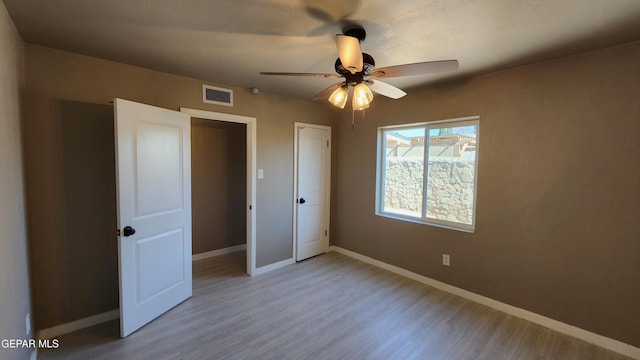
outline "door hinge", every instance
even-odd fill
[[[328,148],[330,143],[328,139],[326,143],[327,144],[327,148]]]
[[[328,230],[325,229],[325,237],[328,236]]]
[[[120,229],[116,229],[116,235],[119,236],[120,236],[121,232]]]
[[[252,210],[252,205],[250,205],[249,208],[249,210]]]

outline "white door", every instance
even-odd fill
[[[294,227],[294,239],[296,250],[296,261],[300,261],[327,251],[329,240],[329,201],[330,179],[330,127],[296,123],[296,196],[296,219]]]
[[[186,114],[120,99],[116,99],[114,103],[115,109],[118,215],[119,243],[120,314],[121,336],[125,337],[191,296],[192,292],[191,255],[191,184],[190,153],[190,116]]]

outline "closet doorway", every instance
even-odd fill
[[[213,168],[203,169],[202,179],[207,179],[207,172],[230,171],[228,180],[223,177],[215,176],[218,180],[211,178],[211,189],[205,184],[199,184],[194,179],[193,208],[198,207],[198,203],[209,210],[198,212],[194,211],[193,230],[194,240],[193,245],[195,254],[203,251],[207,252],[207,246],[218,248],[224,247],[232,249],[243,245],[234,243],[233,237],[243,233],[246,240],[246,271],[251,277],[255,272],[255,212],[256,186],[255,182],[256,166],[256,118],[194,109],[181,108],[180,111],[192,116],[192,134],[198,148],[203,147],[205,154],[193,154],[195,162],[206,160],[206,151],[228,152],[223,156],[228,163],[226,169],[219,169]],[[198,232],[209,235],[217,225],[224,225],[225,229],[214,245],[207,241],[202,242],[198,239]],[[229,134],[225,139],[220,138],[220,144],[206,144],[202,142],[198,146],[198,137],[202,135],[212,139],[223,134]],[[225,209],[229,210],[231,214],[243,210],[239,208],[244,208],[245,216],[244,225],[237,223],[237,218],[230,217]],[[241,189],[236,184],[230,183],[229,179],[236,178],[244,173],[246,177],[245,189]],[[237,149],[232,142],[242,142],[242,135],[246,145],[244,151]],[[206,203],[212,197],[218,199],[218,205],[206,207]],[[237,163],[241,157],[245,157],[245,169],[238,169]],[[244,134],[239,134],[238,130],[243,131]],[[198,196],[198,192],[203,196]]]

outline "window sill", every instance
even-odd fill
[[[376,212],[375,215],[392,219],[402,221],[419,224],[431,226],[445,229],[463,232],[468,233],[474,233],[476,229],[470,229],[466,228],[458,227],[454,225],[449,225],[431,222],[420,219],[402,216],[402,215],[386,213]]]

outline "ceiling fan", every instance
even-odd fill
[[[344,80],[330,86],[314,96],[314,100],[320,99],[329,96],[328,102],[343,110],[347,102],[349,86],[354,86],[352,104],[353,110],[365,110],[373,99],[372,91],[379,94],[396,100],[406,95],[405,91],[377,79],[386,78],[419,75],[458,70],[458,60],[431,61],[392,66],[376,69],[374,60],[372,56],[361,51],[360,44],[366,37],[366,31],[361,27],[355,27],[345,31],[341,34],[336,35],[336,43],[339,57],[335,62],[335,70],[337,74],[277,72],[259,72],[263,75],[300,76],[332,78],[343,78]]]

